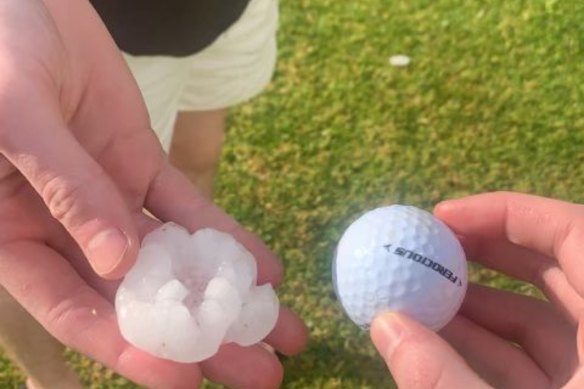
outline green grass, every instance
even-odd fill
[[[311,345],[305,354],[286,360],[285,388],[379,388],[393,385],[389,375],[370,344],[368,336],[346,320],[334,300],[330,280],[330,264],[335,244],[344,228],[362,211],[386,203],[408,203],[429,209],[441,199],[494,190],[522,191],[584,203],[584,3],[575,0],[493,1],[435,0],[396,1],[376,0],[343,1],[321,0],[283,0],[281,4],[280,57],[274,82],[262,96],[234,111],[230,119],[230,130],[218,182],[218,202],[245,225],[262,236],[284,261],[288,276],[280,292],[282,300],[304,317],[311,331]],[[134,387],[96,365],[71,353],[74,364],[92,388],[129,388]],[[532,287],[474,266],[471,279],[507,289],[535,295]],[[0,382],[14,388],[19,377],[16,370],[0,358]],[[388,57],[401,52],[413,58],[410,67],[400,69],[389,66]]]

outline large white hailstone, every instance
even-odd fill
[[[253,345],[265,338],[275,325],[279,310],[278,299],[270,284],[256,285],[257,269],[254,256],[230,235],[213,229],[202,229],[191,235],[187,230],[173,223],[167,223],[145,237],[135,265],[127,274],[117,291],[115,303],[118,320],[122,335],[129,343],[156,356],[180,362],[197,362],[213,356],[218,350],[221,344],[233,342],[245,346]]]

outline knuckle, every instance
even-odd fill
[[[88,197],[90,192],[102,186],[99,184],[103,179],[104,172],[99,168],[90,172],[86,172],[75,177],[69,177],[57,175],[46,180],[41,189],[41,195],[52,216],[66,226],[77,226],[85,222],[83,210],[92,205]]]
[[[84,187],[84,182],[79,180],[75,181],[69,180],[61,176],[57,176],[47,181],[42,191],[41,195],[52,216],[67,225],[78,213],[82,200],[81,198]]]
[[[77,287],[70,296],[66,297],[54,305],[47,309],[46,313],[43,315],[46,319],[46,327],[59,334],[61,328],[67,328],[72,323],[92,323],[95,319],[92,315],[91,311],[88,307],[92,306],[95,292],[87,285]],[[84,328],[76,334],[66,334],[70,342],[75,343],[77,338],[87,328]]]

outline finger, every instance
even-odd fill
[[[306,346],[308,335],[308,331],[302,320],[294,313],[289,309],[285,307],[280,307],[278,319],[274,328],[264,341],[269,344],[282,354],[287,355],[294,355],[303,351]],[[89,271],[83,257],[77,248],[68,241],[67,238],[60,237],[54,239],[50,244],[59,252],[66,253],[67,257],[78,274],[95,289],[110,302],[114,302],[114,297],[120,282],[104,280]],[[141,218],[136,218],[136,220],[141,220],[139,230],[143,235],[161,224],[144,216]]]
[[[205,376],[212,381],[219,383],[231,388],[253,389],[274,388],[279,387],[283,378],[283,368],[275,354],[258,345],[249,347],[243,347],[233,344],[228,344],[223,346],[215,356],[208,360],[201,362],[201,367]]]
[[[563,389],[579,389],[584,387],[584,369],[579,369],[574,375],[566,385],[561,388]]]
[[[308,330],[305,324],[299,317],[286,307],[280,307],[279,316],[275,327],[264,341],[273,347],[282,354],[290,356],[295,355],[303,351],[306,346],[308,338]]]
[[[110,280],[104,279],[96,274],[88,265],[83,253],[71,238],[58,223],[52,223],[47,229],[49,235],[47,239],[47,244],[57,252],[63,255],[82,279],[86,282],[101,295],[109,301],[113,303],[118,288],[121,280]],[[133,222],[137,229],[140,240],[148,233],[161,226],[160,222],[140,212],[133,215]]]
[[[469,286],[465,300],[460,311],[464,316],[506,340],[519,344],[543,370],[549,377],[557,377],[561,380],[571,374],[577,364],[576,329],[561,317],[551,304],[529,297],[473,284]]]
[[[541,290],[544,294],[562,313],[574,325],[579,319],[581,313],[584,309],[584,301],[571,285],[556,261],[544,255],[523,247],[514,244],[504,239],[497,239],[485,240],[478,238],[468,238],[462,239],[462,243],[468,256],[474,260],[489,268],[506,274],[512,277],[531,283]]]
[[[581,254],[584,250],[584,206],[530,195],[506,192],[498,192],[471,196],[463,199],[446,201],[437,205],[434,213],[444,221],[458,234],[465,236],[493,239],[506,239],[515,244],[538,252],[549,257],[557,259],[569,281],[582,297],[584,294],[584,272],[581,268]]]
[[[549,387],[549,380],[534,361],[527,356],[524,351],[476,324],[462,315],[457,315],[449,324],[440,331],[441,336],[461,354],[469,365],[484,379],[497,388],[532,388],[532,389]]]
[[[22,116],[8,113],[0,115],[1,120],[0,127],[11,129],[3,132],[0,138],[0,150],[19,170],[32,185],[41,197],[53,216],[64,226],[80,246],[97,273],[106,278],[120,278],[134,262],[137,250],[137,237],[126,205],[111,179],[77,142],[68,130],[60,115],[60,107],[54,105],[55,98],[51,97],[44,98],[48,93],[41,89],[31,91],[21,103],[25,106],[34,106],[34,115]],[[8,103],[17,104],[19,99],[15,98]]]
[[[163,171],[153,181],[149,189],[145,204],[147,209],[163,221],[173,221],[193,231],[205,227],[211,227],[231,234],[253,254],[258,264],[258,285],[267,282],[277,285],[281,282],[283,275],[283,270],[280,262],[277,258],[266,246],[263,242],[254,235],[250,233],[219,208],[204,199],[201,195],[197,194],[194,188],[184,176],[168,164]]]
[[[74,271],[65,260],[45,245],[27,242],[8,245],[0,248],[0,282],[52,335],[65,344],[106,365],[139,384],[154,388],[196,388],[201,381],[201,373],[196,365],[179,364],[155,358],[129,345],[122,337],[119,331],[113,306],[87,285]]]
[[[475,388],[485,388],[490,387],[476,375],[459,355],[442,339],[435,333],[404,315],[395,313],[386,313],[377,317],[372,324],[370,331],[372,340],[380,354],[384,359],[399,387],[414,389],[434,388],[438,389],[470,387]]]
[[[307,340],[307,329],[301,319],[286,307],[281,307],[277,322],[274,328],[264,341],[269,344],[282,354],[287,355],[293,355],[299,353],[305,348]],[[83,269],[85,265],[78,253],[76,254],[75,247],[61,242],[58,249],[68,253],[68,258],[72,258],[76,269],[80,267],[79,271],[86,274],[88,281],[103,295],[107,297],[112,301],[117,288],[117,283],[113,283],[94,276]],[[217,364],[212,364],[208,367],[209,371],[215,381],[224,382],[231,384],[235,383],[239,384],[237,380],[241,379],[244,385],[248,379],[252,382],[259,382],[263,377],[240,377],[235,373],[227,369],[218,362]],[[157,222],[144,215],[136,218],[140,233],[145,234],[149,231],[159,226],[161,222]],[[257,351],[251,354],[247,353],[242,356],[247,357],[259,353],[261,358],[267,357]],[[272,376],[267,378],[267,381],[277,381],[277,377]],[[276,375],[280,374],[277,371],[281,367],[276,367]],[[226,363],[233,363],[230,360]],[[232,356],[228,352],[227,356]]]

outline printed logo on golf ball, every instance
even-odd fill
[[[341,237],[333,263],[333,281],[337,297],[350,319],[363,328],[368,328],[375,316],[384,311],[396,311],[407,315],[436,331],[446,325],[454,316],[460,307],[467,289],[468,275],[466,258],[463,249],[455,235],[445,224],[426,211],[411,206],[393,205],[368,211],[351,224]]]

